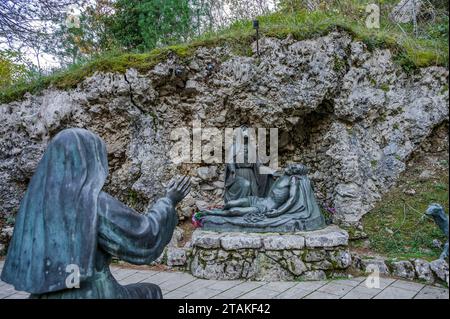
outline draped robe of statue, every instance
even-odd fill
[[[229,151],[231,160],[230,159],[225,167],[225,179],[224,200],[225,204],[229,201],[250,196],[266,196],[272,181],[272,175],[266,174],[260,174],[260,163],[257,158],[255,163],[249,163],[247,153],[248,146],[244,140],[244,145],[238,142],[234,143]],[[243,150],[244,156],[244,162],[237,162],[237,154]]]
[[[101,190],[108,174],[107,154],[105,144],[97,135],[82,129],[69,129],[61,132],[51,141],[30,182],[18,212],[13,235],[1,276],[2,280],[13,285],[16,290],[30,292],[32,298],[163,298],[159,286],[149,283],[135,284],[124,286],[119,285],[110,272],[109,265],[113,255],[132,264],[147,264],[159,257],[171,238],[177,221],[174,205],[168,197],[161,198],[144,214],[140,214]],[[79,270],[80,280],[79,288],[68,288],[67,279],[74,274],[74,266]]]
[[[303,165],[294,164],[286,170],[286,173],[279,178],[272,186],[266,198],[262,197],[250,196],[231,201],[225,204],[224,210],[215,209],[215,210],[204,211],[203,226],[205,230],[228,231],[278,232],[309,231],[320,229],[325,227],[325,220],[315,198],[312,186],[309,179],[306,174],[306,169]]]

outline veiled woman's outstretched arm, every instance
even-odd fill
[[[125,261],[135,264],[147,264],[156,259],[160,256],[164,248],[170,241],[177,222],[177,218],[175,207],[178,202],[188,194],[190,185],[188,180],[183,184],[174,182],[170,185],[166,196],[156,201],[154,205],[144,214],[140,214],[106,193],[102,192],[99,199],[98,216],[98,243],[101,248],[110,254],[116,256]]]

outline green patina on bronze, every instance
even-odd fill
[[[14,231],[1,277],[2,280],[13,285],[16,290],[29,292],[33,298],[163,298],[159,287],[150,283],[135,284],[124,286],[119,285],[110,272],[109,265],[113,256],[133,264],[147,264],[159,257],[170,240],[177,222],[175,205],[185,197],[191,188],[188,178],[181,178],[170,183],[165,197],[161,198],[144,214],[139,214],[116,199],[102,191],[108,172],[107,154],[104,142],[96,135],[84,129],[68,129],[61,132],[51,141],[32,178],[21,204],[16,220]],[[79,280],[69,276],[79,273]]]
[[[325,220],[317,203],[314,194],[309,178],[307,176],[307,168],[300,164],[290,164],[285,170],[283,175],[279,177],[271,187],[266,197],[248,196],[228,201],[222,210],[218,209],[209,210],[204,212],[206,216],[203,217],[203,229],[217,231],[274,232],[283,232],[310,231],[320,229],[326,226]]]

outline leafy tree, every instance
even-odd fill
[[[143,1],[137,0],[117,0],[113,5],[115,12],[109,19],[107,18],[105,22],[109,31],[115,42],[120,46],[127,49],[135,49],[144,46],[144,40],[139,26],[140,8],[140,3]]]
[[[109,50],[115,46],[108,35],[108,30],[106,22],[108,18],[112,13],[112,9],[111,0],[97,0],[84,7],[75,17],[71,17],[70,12],[66,14],[65,21],[57,25],[53,34],[49,41],[49,52],[58,57],[62,65],[70,65],[81,61],[91,56]]]
[[[193,18],[193,14],[188,0],[152,0],[143,2],[139,7],[140,8],[139,25],[144,42],[145,48],[152,48],[161,45],[166,45],[175,43],[179,41],[186,41],[193,33],[191,22]]]
[[[19,63],[16,61],[20,58],[20,54],[18,52],[8,51],[0,51],[0,88],[9,86],[14,83],[20,81],[25,80],[30,74],[27,68],[24,64]]]
[[[66,22],[71,8],[82,9],[91,0],[10,0],[6,1],[0,1],[0,46],[11,51],[20,52],[20,56],[29,55],[34,55],[35,65],[30,60],[22,61],[32,72],[37,71],[37,74],[42,74],[42,56],[45,54],[53,54],[67,42],[61,35],[60,29]]]
[[[3,1],[0,1],[0,43],[7,43],[11,46],[13,42],[22,41],[26,41],[32,38],[37,34],[46,34],[51,33],[51,25],[60,22],[65,16],[68,6],[73,5],[82,6],[86,0],[13,0]]]
[[[113,5],[115,12],[108,20],[107,25],[113,37],[119,46],[126,49],[135,49],[139,50],[150,49],[160,45],[166,45],[189,39],[195,32],[199,24],[195,22],[198,17],[198,10],[194,11],[196,0],[193,1],[185,0],[118,0]]]

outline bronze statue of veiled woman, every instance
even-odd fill
[[[261,165],[256,155],[254,161],[249,160],[250,155],[249,148],[254,146],[248,144],[251,143],[246,126],[242,126],[239,130],[235,140],[228,151],[229,158],[225,167],[225,178],[224,201],[226,203],[232,200],[250,196],[265,196],[270,188],[272,180],[272,176],[269,174],[261,174],[260,169]]]
[[[174,180],[170,183],[165,197],[161,198],[144,214],[139,214],[102,190],[108,173],[107,153],[104,142],[96,135],[84,129],[68,129],[58,133],[49,144],[30,182],[18,212],[13,235],[1,276],[2,280],[13,285],[16,290],[30,292],[32,298],[163,298],[160,288],[154,284],[146,283],[123,286],[119,285],[110,272],[109,265],[113,256],[134,264],[147,264],[159,257],[172,236],[177,220],[175,205],[186,196],[190,189],[190,180],[186,177]],[[79,287],[68,285],[68,280],[70,274],[76,274],[79,281]]]

